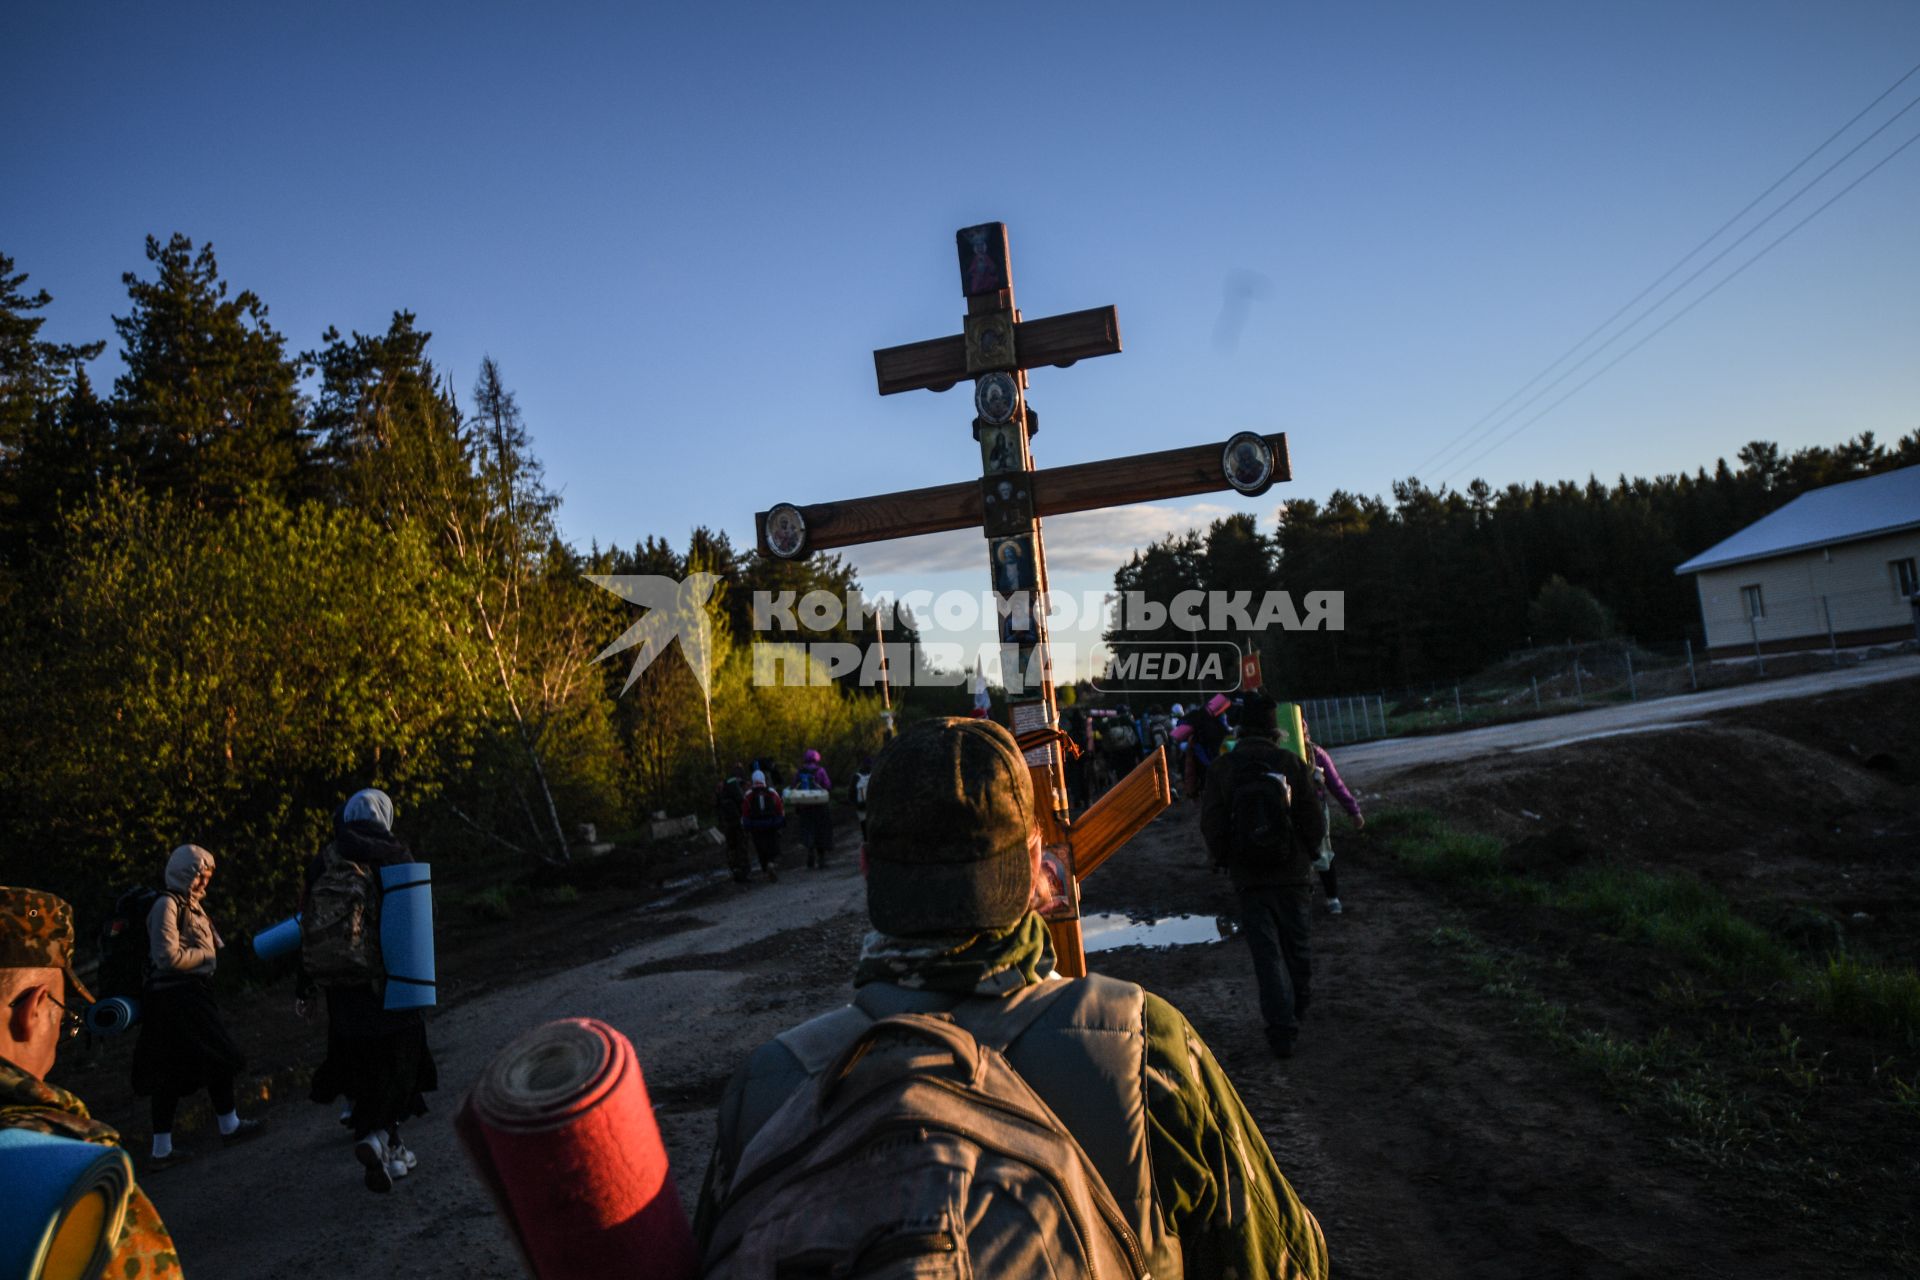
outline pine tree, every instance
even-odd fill
[[[195,507],[229,507],[259,496],[286,499],[297,496],[312,462],[312,437],[296,390],[302,367],[287,355],[285,340],[269,323],[267,306],[250,290],[230,296],[210,244],[196,250],[189,238],[176,233],[164,244],[148,236],[145,253],[156,274],[150,282],[131,272],[122,276],[132,304],[128,315],[114,318],[126,371],[116,380],[113,406],[120,446],[142,487],[179,496]]]

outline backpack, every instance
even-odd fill
[[[1292,788],[1284,774],[1263,770],[1251,759],[1247,762],[1256,766],[1242,772],[1236,777],[1230,799],[1232,856],[1237,864],[1246,867],[1270,866],[1286,859],[1292,851],[1292,833],[1290,811]]]
[[[117,997],[135,998],[141,995],[150,961],[149,916],[161,893],[149,887],[139,886],[124,891],[116,898],[110,915],[100,930],[98,941],[100,961],[95,983],[98,995],[102,1000]]]
[[[1107,744],[1110,749],[1125,750],[1135,747],[1138,741],[1134,727],[1123,718],[1112,723],[1106,731]]]
[[[715,800],[719,824],[723,827],[737,826],[741,820],[742,806],[745,799],[745,792],[739,779],[731,777],[724,780],[719,786]]]
[[[707,1279],[755,1277],[1064,1276],[1146,1277],[1144,1253],[1115,1199],[1080,1144],[1002,1054],[944,1015],[902,1014],[878,1020],[862,1031],[818,1078],[789,1097],[748,1144],[718,1210],[702,1273]]]
[[[746,796],[745,809],[747,823],[758,828],[766,828],[776,824],[781,815],[776,795],[770,788],[762,786],[749,790]]]
[[[378,921],[380,900],[374,876],[366,865],[347,860],[330,845],[323,855],[324,867],[309,889],[300,920],[302,962],[309,978],[322,986],[354,986],[374,982],[381,974]]]

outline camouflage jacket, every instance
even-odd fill
[[[84,1103],[70,1092],[36,1079],[6,1059],[0,1057],[0,1128],[28,1130],[105,1145],[119,1145],[119,1136],[113,1128],[91,1118]],[[106,1275],[118,1280],[177,1280],[183,1274],[169,1233],[146,1194],[136,1184],[131,1191],[126,1222]]]
[[[1144,997],[1146,1132],[1153,1192],[1189,1277],[1326,1278],[1329,1258],[1321,1228],[1279,1169],[1267,1141],[1211,1052],[1177,1008],[1149,992]],[[1031,912],[1009,929],[965,938],[931,940],[868,934],[854,980],[856,987],[874,983],[967,996],[1003,996],[1052,975],[1055,961],[1043,920]],[[780,1094],[802,1087],[808,1077],[777,1040],[759,1050],[733,1079],[720,1105],[717,1141],[696,1215],[696,1234],[704,1249],[742,1151],[752,1137],[750,1113],[764,1117],[767,1107],[745,1097],[750,1089]]]

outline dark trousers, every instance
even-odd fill
[[[215,1116],[235,1111],[236,1103],[232,1074],[213,1073],[207,1078],[206,1087]],[[153,1133],[168,1133],[172,1131],[180,1095],[169,1092],[156,1091],[149,1102]]]
[[[1325,870],[1319,871],[1318,875],[1326,897],[1330,900],[1338,899],[1337,876],[1336,869],[1331,865]]]
[[[777,867],[780,850],[780,832],[778,828],[760,828],[751,830],[751,838],[755,853],[763,870],[771,870]]]
[[[1312,887],[1308,885],[1240,889],[1238,896],[1241,930],[1248,941],[1269,1045],[1277,1049],[1291,1046],[1310,1000],[1311,959],[1309,942]]]

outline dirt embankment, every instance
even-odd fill
[[[1838,697],[1744,709],[1695,727],[1419,768],[1368,785],[1369,814],[1415,806],[1494,837],[1493,879],[1436,878],[1396,855],[1391,821],[1358,835],[1338,825],[1344,917],[1315,916],[1315,1005],[1294,1060],[1266,1055],[1244,948],[1239,942],[1097,953],[1095,968],[1147,984],[1186,1011],[1234,1078],[1304,1200],[1320,1215],[1341,1277],[1889,1275],[1914,1272],[1920,1058],[1913,1043],[1820,1005],[1805,982],[1834,947],[1877,971],[1896,971],[1920,954],[1920,680]],[[330,1116],[304,1102],[298,1064],[317,1056],[318,1031],[286,1017],[284,987],[230,1003],[261,1078],[279,1086],[268,1137],[151,1180],[195,1277],[518,1275],[498,1222],[447,1133],[446,1118],[479,1065],[517,1031],[545,1017],[593,1012],[625,1030],[640,1048],[683,1194],[691,1196],[704,1166],[715,1102],[733,1066],[768,1034],[844,1000],[863,918],[847,823],[839,865],[741,891],[716,883],[654,908],[679,866],[521,899],[505,921],[454,908],[440,968],[456,985],[432,1029],[446,1084],[432,1116],[409,1135],[423,1169],[385,1198],[365,1193]],[[1228,886],[1206,869],[1190,807],[1170,812],[1087,882],[1089,912],[1231,914]],[[1757,974],[1713,967],[1659,932],[1584,909],[1583,887],[1597,875],[1685,873],[1755,931],[1730,935],[1776,969]],[[145,1135],[117,1047],[67,1070],[69,1080],[131,1134]],[[236,1213],[245,1193],[287,1187],[301,1211]],[[341,1247],[340,1223],[355,1223],[354,1247]]]

